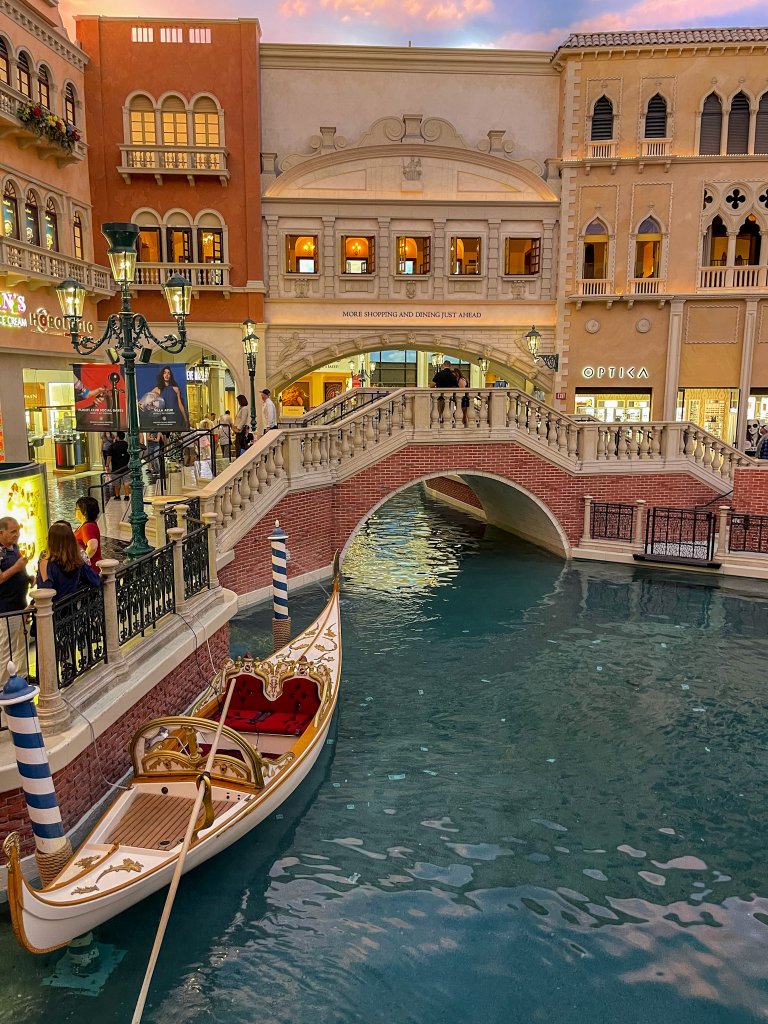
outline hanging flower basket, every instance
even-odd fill
[[[29,130],[38,136],[46,138],[70,153],[81,137],[77,128],[58,117],[39,104],[21,104],[17,111],[17,116],[20,122]]]

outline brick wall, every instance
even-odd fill
[[[728,497],[724,497],[721,504],[730,504],[737,512],[751,512],[755,514],[768,514],[768,471],[756,468],[740,468],[735,471],[733,494]]]
[[[429,481],[429,487],[433,490],[463,503],[470,507],[482,510],[482,505],[477,496],[468,485],[456,480],[444,477],[438,477]]]
[[[69,829],[103,797],[109,788],[104,778],[115,784],[130,767],[129,744],[137,729],[152,718],[183,712],[203,690],[210,679],[211,672],[208,651],[203,647],[188,657],[115,723],[97,740],[99,760],[91,744],[72,762],[53,776],[65,828]],[[3,794],[0,798],[0,843],[10,831],[16,830],[22,834],[22,854],[34,851],[34,841],[26,812],[23,794],[21,788]],[[214,664],[220,666],[229,655],[230,630],[228,624],[219,629],[210,639],[210,651]]]

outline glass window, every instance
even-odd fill
[[[622,390],[576,388],[574,411],[576,415],[594,417],[602,422],[624,422],[628,423],[649,422],[651,414],[651,391],[630,392]]]
[[[605,280],[608,276],[609,239],[606,226],[598,219],[589,224],[586,230],[583,243],[584,247],[582,274],[582,279],[589,280]]]
[[[160,227],[148,226],[142,226],[139,233],[137,245],[138,261],[144,263],[158,263],[162,262],[161,236],[161,231]]]
[[[196,102],[193,114],[194,134],[194,145],[201,147],[220,147],[220,134],[219,113],[214,102],[209,98],[202,98]]]
[[[527,276],[538,274],[540,270],[540,238],[530,239],[506,238],[505,243],[505,252],[504,275]]]
[[[726,226],[718,214],[713,220],[705,236],[704,249],[704,265],[715,266],[725,266],[727,262],[728,236]]]
[[[396,236],[396,247],[398,260],[397,267],[397,274],[418,275],[426,275],[430,273],[431,267],[431,237]]]
[[[220,228],[200,228],[198,231],[198,261],[202,263],[223,263],[223,230]]]
[[[371,236],[343,236],[342,241],[342,260],[343,272],[349,274],[372,274],[375,269],[375,238]]]
[[[613,139],[613,121],[614,115],[612,102],[604,95],[596,101],[591,120],[591,133],[590,137],[591,141],[608,141]]]
[[[44,220],[45,242],[46,249],[56,252],[59,251],[58,232],[58,221],[56,209],[53,202],[50,198],[46,204],[46,208]]]
[[[754,266],[760,264],[761,238],[760,228],[754,214],[750,214],[741,225],[736,238],[735,255],[735,266],[749,265]]]
[[[29,60],[26,54],[22,52],[19,54],[17,62],[17,90],[26,96],[31,99],[32,95],[30,67]]]
[[[317,273],[318,235],[286,235],[285,239],[286,273],[313,274]]]
[[[181,227],[171,227],[167,229],[167,250],[168,262],[177,263],[185,263],[192,262],[192,233],[191,228]]]
[[[50,109],[50,85],[48,73],[45,66],[41,66],[38,73],[38,101],[43,106]]]
[[[658,278],[660,274],[660,269],[662,238],[660,225],[654,218],[648,217],[640,224],[636,238],[635,265],[634,275],[635,279],[644,278]]]
[[[69,124],[76,126],[77,122],[76,115],[76,100],[74,88],[70,83],[66,87],[64,97],[64,120]]]
[[[132,144],[145,145],[155,145],[157,140],[155,111],[150,98],[143,96],[138,96],[131,101],[130,114],[130,140]]]
[[[18,207],[17,195],[14,186],[8,181],[3,189],[3,233],[5,237],[19,238]]]
[[[162,129],[162,141],[164,145],[177,146],[186,146],[188,142],[187,113],[181,100],[177,98],[170,98],[164,103],[161,115]]]
[[[7,84],[10,84],[10,62],[8,52],[7,45],[4,39],[0,37],[0,82]]]
[[[82,222],[79,214],[75,214],[73,222],[73,245],[75,258],[82,260],[84,257],[84,246]]]
[[[453,236],[451,240],[450,252],[451,258],[451,275],[479,275],[481,271],[480,253],[481,249],[481,238],[475,237]]]
[[[36,246],[40,246],[40,233],[39,214],[37,198],[32,191],[28,191],[25,203],[25,241],[30,244]]]
[[[370,365],[376,364],[371,373],[370,385],[384,387],[417,387],[417,362],[415,350],[385,350],[369,353]]]
[[[730,444],[736,444],[736,425],[738,410],[739,390],[734,388],[683,388],[678,390],[676,417],[678,422],[691,422]]]

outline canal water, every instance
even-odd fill
[[[144,1019],[159,1024],[401,1024],[573,1022],[640,1024],[744,1024],[768,1019],[768,878],[765,833],[768,769],[766,710],[768,603],[759,586],[594,563],[569,565],[411,490],[382,507],[356,538],[343,565],[344,683],[336,729],[310,779],[260,830],[183,881]],[[0,921],[0,1022],[129,1022],[162,904],[160,895],[100,929],[99,942],[121,960],[97,996],[50,986],[60,953],[34,959],[16,949],[6,923]],[[269,612],[262,608],[241,615],[233,625],[233,651],[269,652]],[[292,596],[294,629],[303,627],[325,602],[321,587]]]

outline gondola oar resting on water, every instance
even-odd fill
[[[53,877],[37,890],[21,875],[19,835],[11,832],[2,846],[8,858],[8,896],[15,936],[28,951],[39,953],[55,949],[113,917],[169,883],[177,863],[199,784],[205,787],[202,811],[198,818],[184,866],[185,873],[227,848],[267,818],[296,788],[314,765],[323,747],[339,696],[341,649],[338,579],[337,575],[330,600],[318,618],[294,640],[261,662],[247,658],[226,664],[187,716],[160,717],[141,726],[131,742],[133,776],[129,785]],[[224,698],[233,679],[236,685],[208,777],[202,775],[219,724]]]

